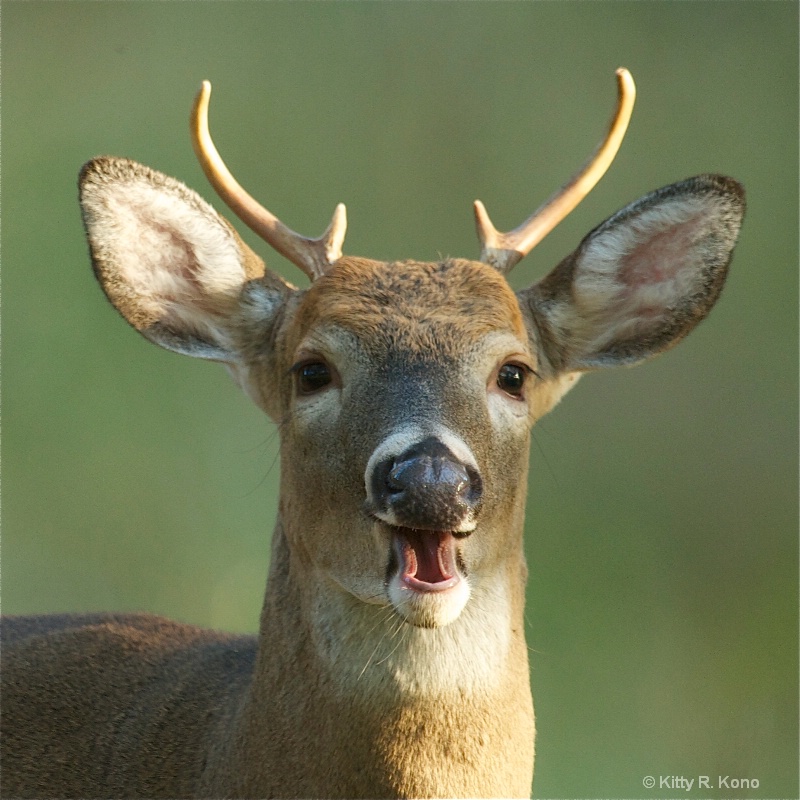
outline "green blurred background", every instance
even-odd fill
[[[749,210],[727,288],[709,320],[676,350],[644,368],[591,375],[534,432],[527,538],[530,567],[527,620],[539,736],[534,794],[538,797],[797,797],[798,723],[797,660],[797,239],[798,5],[794,3],[518,3],[3,2],[3,149],[4,471],[2,597],[4,613],[136,608],[231,630],[255,631],[266,572],[279,469],[275,428],[236,391],[221,368],[159,351],[134,334],[105,301],[91,274],[76,201],[76,172],[94,154],[126,155],[181,179],[209,198],[212,194],[192,154],[186,125],[190,102],[202,78],[213,81],[211,127],[224,158],[250,191],[298,231],[317,235],[340,199],[349,207],[348,253],[381,258],[477,255],[470,203],[480,196],[500,228],[514,227],[582,163],[603,131],[615,99],[614,68],[628,66],[640,90],[631,129],[614,166],[595,191],[512,275],[518,288],[545,274],[594,224],[646,191],[706,170],[730,174],[746,184]],[[712,790],[660,788],[660,776],[712,776]],[[757,779],[759,789],[716,789],[717,777]],[[267,251],[268,264],[298,282],[298,271]]]

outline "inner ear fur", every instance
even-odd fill
[[[744,190],[738,182],[724,176],[701,175],[657,190],[627,206],[591,231],[576,249],[540,282],[518,293],[520,303],[554,372],[583,371],[608,366],[631,365],[644,361],[676,344],[706,316],[721,293],[745,209]]]
[[[125,319],[148,339],[168,349],[190,355],[224,361],[236,360],[234,326],[244,290],[257,284],[259,296],[277,299],[292,288],[277,276],[266,272],[262,260],[243,242],[231,225],[197,194],[178,181],[129,159],[103,157],[87,162],[80,174],[80,201],[95,274],[106,295]],[[264,300],[259,305],[268,314],[272,304]]]

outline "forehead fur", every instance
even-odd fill
[[[446,260],[442,262],[381,262],[356,258],[342,258],[331,272],[317,280],[307,291],[297,315],[298,331],[307,331],[311,324],[327,327],[341,327],[353,333],[367,349],[399,346],[410,355],[422,355],[426,352],[454,355],[484,335],[494,332],[509,332],[525,340],[525,329],[517,299],[504,278],[492,268],[482,263],[464,260]]]

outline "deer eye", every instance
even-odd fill
[[[506,363],[501,366],[498,372],[497,379],[497,384],[500,389],[515,398],[521,398],[528,369],[520,364],[512,363]]]
[[[321,361],[312,361],[297,365],[294,369],[298,389],[301,394],[310,394],[319,391],[329,385],[332,380],[331,370],[325,362]]]

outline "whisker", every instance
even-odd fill
[[[404,641],[406,637],[406,630],[403,630],[403,635],[400,636],[394,648],[382,659],[376,663],[376,666],[385,663],[397,650]],[[404,628],[408,629],[404,619],[400,619],[393,635],[393,637]]]
[[[385,624],[395,612],[391,605],[381,606],[377,611],[376,615],[377,619],[374,625],[367,631],[366,636],[370,635],[380,626]],[[370,666],[377,652],[391,631],[391,625],[380,637],[358,676],[357,680],[360,680]],[[377,663],[383,663],[382,661]]]

